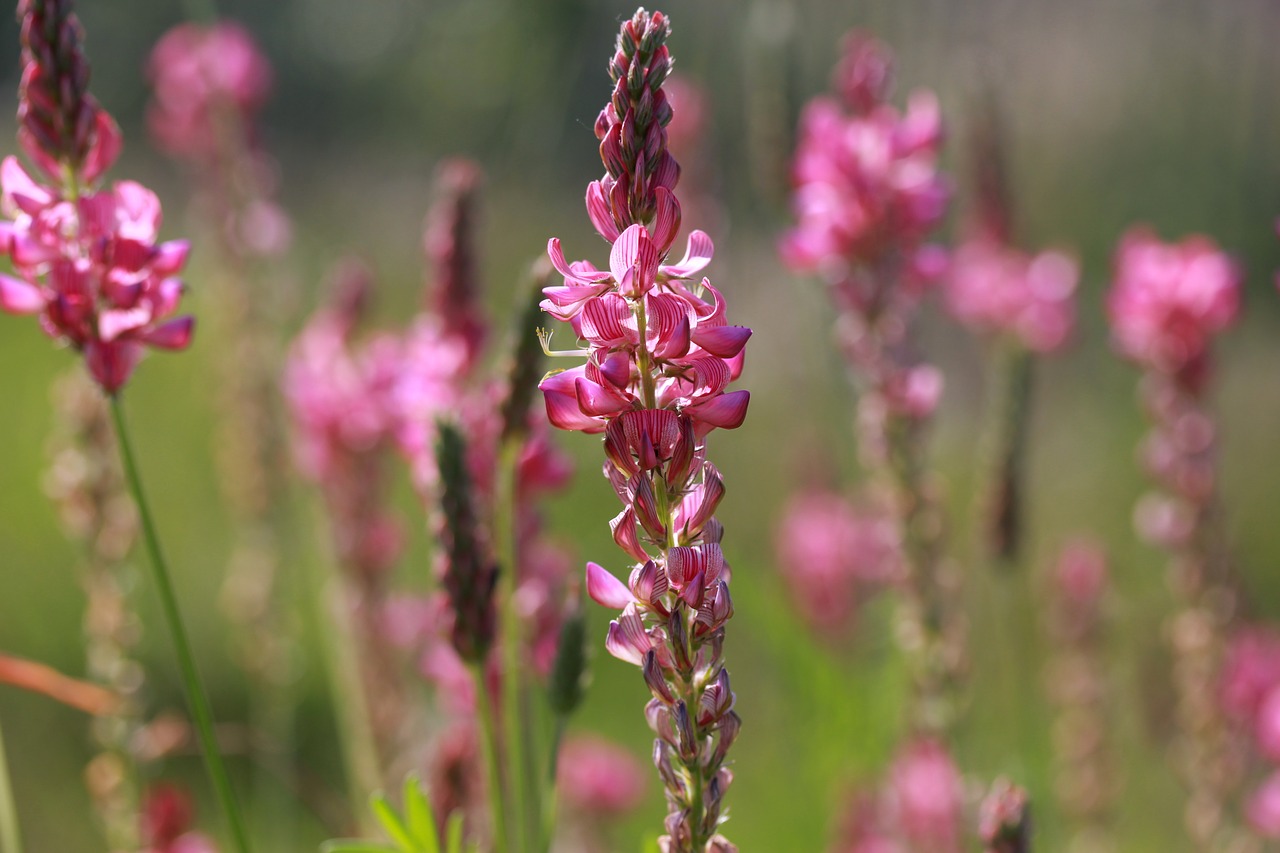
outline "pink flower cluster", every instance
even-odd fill
[[[722,655],[724,628],[733,611],[728,585],[729,568],[720,545],[723,529],[714,514],[725,490],[717,469],[706,459],[705,437],[716,428],[737,428],[745,418],[750,392],[727,390],[741,372],[749,328],[728,324],[724,296],[705,279],[693,279],[712,260],[712,242],[703,231],[692,230],[683,259],[671,264],[667,257],[681,227],[681,207],[674,193],[680,169],[667,149],[666,129],[673,114],[662,88],[672,63],[665,42],[671,29],[664,14],[641,9],[622,25],[610,70],[615,90],[595,125],[606,175],[588,186],[585,206],[596,231],[612,246],[607,270],[585,261],[566,262],[558,239],[550,239],[547,252],[564,285],[544,288],[543,310],[568,324],[585,348],[560,355],[586,356],[586,364],[547,376],[540,384],[550,422],[563,429],[604,434],[605,473],[624,507],[611,524],[615,542],[634,562],[627,585],[594,562],[587,565],[587,591],[597,603],[623,611],[610,625],[605,646],[613,656],[641,667],[652,697],[645,714],[657,736],[653,758],[666,788],[669,810],[661,846],[669,853],[735,849],[718,834],[723,797],[733,776],[723,762],[740,726]]]
[[[1079,276],[1078,263],[1068,255],[1053,250],[1029,255],[986,238],[980,237],[968,241],[953,252],[944,290],[947,308],[960,322],[979,333],[1010,335],[1028,350],[1045,353],[1059,349],[1067,342],[1075,322],[1074,294]]]
[[[1255,791],[1246,805],[1246,817],[1257,832],[1267,838],[1280,840],[1280,634],[1265,628],[1245,628],[1234,636],[1228,648],[1222,672],[1219,699],[1223,710],[1232,721],[1247,732],[1260,757],[1270,764],[1269,776]]]
[[[903,570],[897,526],[891,518],[856,506],[839,493],[815,490],[793,496],[784,511],[775,537],[778,565],[802,614],[817,631],[833,635],[848,627],[862,601],[877,588],[900,579]]]
[[[1116,346],[1123,355],[1146,368],[1174,377],[1191,390],[1199,387],[1206,367],[1210,340],[1233,323],[1240,307],[1241,272],[1236,264],[1207,237],[1191,236],[1178,243],[1163,243],[1147,228],[1137,227],[1126,233],[1116,253],[1114,281],[1107,305]]]
[[[639,807],[644,798],[647,778],[642,765],[627,750],[597,736],[580,735],[569,739],[563,745],[557,764],[558,786],[568,804],[574,811],[596,820],[605,820],[627,814]]]
[[[155,194],[134,181],[121,181],[109,189],[72,191],[38,182],[11,155],[0,164],[0,184],[4,185],[0,209],[8,220],[0,222],[0,245],[11,260],[17,276],[0,275],[0,309],[17,314],[37,314],[46,334],[82,352],[93,378],[111,395],[124,386],[147,346],[170,350],[184,349],[190,342],[195,320],[188,316],[174,318],[184,287],[178,276],[190,250],[186,241],[157,242],[162,208]],[[79,176],[87,182],[109,166],[119,148],[119,138],[105,132],[99,139],[95,167]],[[53,172],[49,178],[58,182],[62,175]]]
[[[821,273],[830,281],[845,279],[852,264],[877,265],[896,251],[910,268],[924,236],[942,219],[951,190],[936,168],[943,127],[936,97],[926,90],[912,93],[905,114],[885,102],[890,90],[892,60],[887,48],[868,36],[857,32],[848,35],[835,81],[844,104],[825,96],[813,100],[803,112],[793,167],[795,228],[785,235],[780,248],[784,261],[796,271]]]
[[[197,161],[212,162],[219,156],[219,139],[232,131],[227,122],[250,123],[254,113],[264,104],[271,91],[273,80],[272,68],[250,33],[238,23],[223,21],[211,26],[183,22],[169,31],[155,44],[146,69],[156,95],[147,112],[148,126],[158,146],[168,154]]]
[[[962,850],[963,786],[960,772],[945,747],[939,741],[922,738],[910,741],[902,747],[890,768],[884,789],[875,797],[862,797],[855,802],[835,850],[839,853],[905,853],[918,850],[933,853],[958,853]]]

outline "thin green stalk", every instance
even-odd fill
[[[555,714],[551,739],[545,790],[546,796],[542,804],[542,822],[538,853],[550,853],[558,812],[558,789],[557,782],[559,753],[567,722],[567,716],[560,714]]]
[[[516,603],[518,576],[516,533],[517,469],[521,442],[517,436],[504,440],[499,451],[495,496],[494,523],[496,545],[501,568],[501,631],[503,724],[515,825],[513,850],[530,852],[542,837],[540,793],[533,751],[532,717],[521,655],[524,639]]]
[[[22,845],[19,825],[2,729],[0,729],[0,853],[22,853]]]
[[[163,557],[151,512],[146,501],[119,398],[113,394],[109,399],[124,470],[141,522],[143,537],[153,569],[153,577],[172,639],[193,720],[208,774],[230,829],[234,848],[239,853],[250,853],[247,831],[216,741],[211,708],[197,669],[166,563]]]
[[[488,775],[489,797],[494,824],[494,853],[507,853],[511,850],[507,811],[508,806],[498,757],[497,727],[491,702],[489,697],[482,664],[472,664],[470,668],[475,685],[477,700],[477,709],[482,728],[482,750]]]

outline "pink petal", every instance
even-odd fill
[[[586,205],[589,217],[597,231],[605,240],[611,243],[615,242],[619,234],[617,226],[614,222],[604,189],[599,181],[593,181],[588,186],[586,197]]]
[[[575,394],[578,405],[582,413],[589,416],[609,416],[625,410],[630,407],[630,399],[620,394],[607,386],[601,385],[584,378],[579,378],[575,383]]]
[[[17,158],[11,155],[0,164],[0,181],[3,185],[4,201],[13,203],[23,212],[33,216],[53,202],[54,198],[52,191],[37,183],[23,168]]]
[[[653,241],[657,246],[660,254],[664,255],[674,241],[679,231],[682,219],[680,206],[674,195],[663,186],[658,186],[655,191],[656,203],[656,212],[653,228]]]
[[[689,235],[686,252],[681,261],[673,265],[664,265],[660,271],[669,278],[680,279],[685,279],[690,277],[707,266],[713,257],[714,247],[711,238],[705,233],[700,230],[694,230]]]
[[[586,585],[588,595],[597,603],[605,607],[621,610],[634,601],[634,597],[626,585],[620,580],[595,562],[587,562],[586,567]]]
[[[745,419],[750,397],[750,391],[741,390],[723,394],[709,399],[687,409],[688,413],[697,421],[715,427],[730,429],[738,428]]]
[[[41,289],[27,282],[4,274],[0,274],[0,310],[14,314],[30,314],[39,312],[45,307],[46,301]]]
[[[88,152],[82,170],[84,182],[92,185],[117,159],[122,149],[122,136],[118,125],[106,110],[100,108],[96,111],[93,143]]]
[[[160,244],[157,248],[151,264],[152,269],[155,274],[164,277],[172,276],[179,272],[186,263],[190,252],[190,242],[186,240],[174,240]]]
[[[611,276],[609,272],[587,269],[573,269],[566,260],[561,247],[561,241],[557,238],[551,238],[548,243],[548,255],[555,269],[568,281],[572,281],[584,284],[591,284],[609,279]]]
[[[741,326],[714,326],[709,328],[698,327],[692,334],[692,341],[711,354],[721,358],[731,358],[741,352],[752,333],[752,329]]]
[[[167,322],[148,331],[138,336],[140,340],[157,348],[176,351],[185,349],[190,343],[193,335],[195,320],[193,316],[183,316]]]

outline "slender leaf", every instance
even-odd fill
[[[417,847],[411,834],[393,808],[382,793],[371,795],[371,808],[391,839],[406,853],[417,853]]]
[[[435,820],[426,795],[417,774],[410,774],[405,780],[403,798],[408,827],[418,844],[418,850],[422,853],[439,853],[439,841]]]

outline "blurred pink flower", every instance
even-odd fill
[[[775,535],[778,563],[791,593],[805,617],[820,631],[833,632],[845,627],[852,618],[868,587],[891,582],[901,570],[896,526],[891,519],[857,508],[843,496],[833,492],[815,490],[794,495],[787,504]]]
[[[1060,252],[1048,251],[1032,256],[983,238],[966,241],[953,253],[944,291],[948,309],[961,322],[975,331],[986,334],[1006,334],[1015,337],[1025,348],[1038,352],[1049,352],[1060,348],[1067,342],[1075,322],[1074,293],[1079,275],[1077,261]]]
[[[1115,343],[1120,353],[1145,367],[1183,379],[1195,386],[1203,369],[1211,338],[1231,325],[1239,311],[1241,278],[1239,267],[1207,237],[1191,236],[1178,243],[1163,243],[1147,228],[1136,227],[1125,234],[1116,253],[1114,280],[1107,304]]]
[[[1065,598],[1071,607],[1091,610],[1096,608],[1107,587],[1108,573],[1106,554],[1098,543],[1090,540],[1076,539],[1064,546],[1054,566],[1052,578],[1054,592]]]
[[[642,763],[622,747],[594,735],[579,735],[567,739],[561,749],[557,765],[558,785],[566,803],[575,811],[596,820],[609,820],[635,810],[643,801],[649,775]]]
[[[1225,712],[1239,723],[1252,727],[1267,696],[1280,685],[1280,634],[1268,628],[1252,626],[1240,630],[1229,641],[1222,669],[1220,689],[1220,701]]]
[[[0,166],[3,195],[0,208],[9,221],[0,221],[0,233],[17,277],[0,274],[0,310],[16,314],[38,314],[44,332],[82,352],[93,378],[111,395],[127,382],[147,346],[178,351],[189,346],[195,322],[191,316],[172,318],[185,288],[178,276],[190,250],[186,241],[157,242],[162,210],[155,194],[136,182],[122,181],[103,191],[83,190],[72,199],[61,189],[40,185],[10,156]]]
[[[269,94],[272,86],[272,68],[249,32],[237,23],[226,21],[209,26],[189,23],[179,24],[162,36],[153,49],[147,65],[147,72],[154,88],[155,98],[148,110],[148,125],[157,146],[169,154],[197,161],[206,161],[217,157],[220,134],[227,131],[220,123],[230,121],[248,125]]]
[[[1250,798],[1246,806],[1246,816],[1253,829],[1264,837],[1271,839],[1280,839],[1280,772],[1275,772],[1258,788]]]
[[[1255,728],[1255,737],[1262,752],[1273,761],[1280,762],[1280,684],[1276,684],[1263,698],[1259,706]]]
[[[890,249],[901,250],[908,261],[927,233],[941,220],[951,191],[937,170],[937,156],[942,137],[942,124],[937,98],[924,89],[911,94],[903,114],[883,101],[888,93],[891,61],[887,51],[878,43],[855,33],[845,41],[845,56],[836,72],[836,84],[849,103],[847,110],[831,97],[816,97],[802,113],[792,175],[795,190],[791,202],[798,224],[782,238],[780,249],[784,262],[798,272],[821,272],[831,281],[842,280],[853,263],[876,264]]]
[[[961,817],[963,804],[960,773],[942,742],[929,739],[918,739],[906,745],[890,767],[886,806],[905,839],[917,848],[935,853],[949,853],[960,850]]]
[[[143,843],[147,845],[141,853],[217,853],[217,849],[211,839],[201,833],[188,831],[194,820],[194,810],[190,796],[182,789],[170,784],[157,784],[148,789],[143,800],[141,819],[141,832]]]

